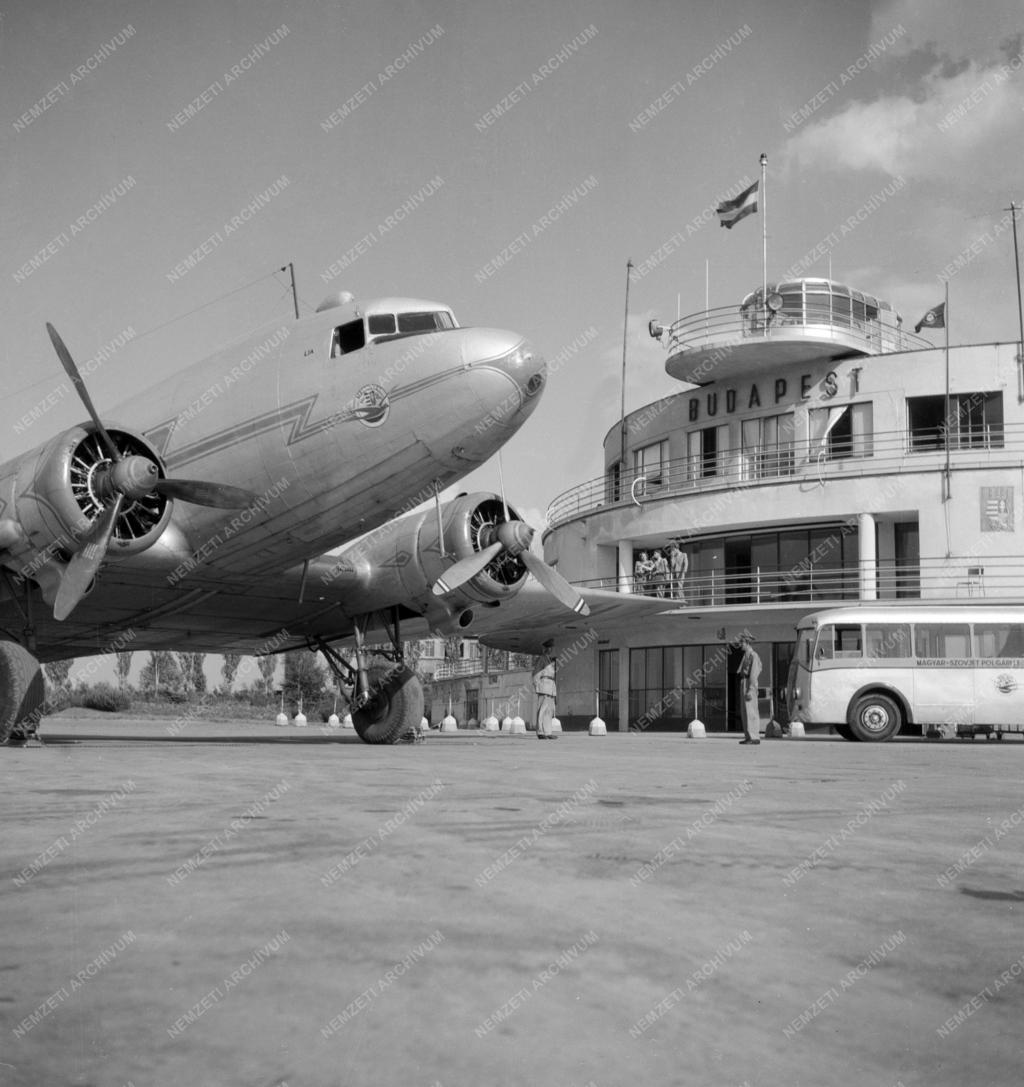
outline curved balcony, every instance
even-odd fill
[[[669,327],[664,342],[669,354],[665,371],[680,380],[697,384],[726,380],[763,368],[772,370],[786,364],[929,349],[935,345],[901,328],[901,320],[884,301],[827,280],[802,280],[768,285],[767,306],[759,288],[738,305],[702,310],[679,319]]]
[[[983,559],[964,557],[924,560],[916,564],[878,563],[870,573],[869,582],[873,595],[863,595],[864,572],[854,567],[821,567],[807,560],[787,570],[754,569],[737,572],[718,570],[686,574],[680,591],[674,597],[669,583],[630,584],[626,589],[614,577],[572,581],[575,586],[623,591],[665,599],[666,607],[695,609],[733,605],[805,605],[810,601],[820,607],[873,599],[882,601],[909,600],[937,603],[973,601],[977,603],[1024,599],[1024,560],[1018,555],[985,555]]]
[[[622,473],[619,477],[605,476],[579,484],[557,496],[549,505],[546,520],[549,528],[601,510],[740,488],[773,486],[791,482],[860,478],[901,471],[935,471],[941,469],[945,456],[944,436],[940,430],[905,430],[875,433],[842,441],[792,441],[772,448],[719,450],[713,457],[696,457],[663,462],[656,468]],[[959,469],[1024,466],[1024,424],[1005,424],[995,428],[959,431],[950,441],[950,464]]]

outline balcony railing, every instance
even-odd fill
[[[623,588],[615,577],[573,581],[578,586],[624,591],[664,599],[667,607],[675,606],[697,608],[736,604],[764,605],[811,602],[826,604],[856,601],[910,599],[931,602],[959,601],[994,602],[1010,599],[1024,599],[1024,556],[972,555],[909,563],[885,562],[861,572],[859,566],[823,567],[806,560],[786,570],[757,568],[730,572],[717,570],[688,573],[678,588],[667,582],[638,582],[630,577]]]
[[[557,496],[548,507],[547,522],[551,528],[601,509],[637,505],[662,499],[794,482],[854,478],[906,471],[935,471],[944,465],[946,436],[940,428],[883,432],[841,437],[831,434],[825,440],[793,441],[770,447],[719,450],[712,454],[668,461],[640,470],[608,475],[579,484]],[[1024,422],[959,431],[950,434],[950,463],[957,468],[1015,467],[1024,465]]]
[[[438,664],[433,674],[435,679],[446,679],[483,674],[483,660],[478,658],[455,661],[443,661]]]
[[[862,319],[851,313],[847,297],[845,312],[835,305],[830,307],[827,293],[819,302],[807,301],[792,306],[784,304],[779,312],[773,313],[756,304],[743,309],[735,305],[708,309],[682,317],[670,326],[666,346],[670,356],[697,349],[720,348],[726,352],[730,347],[753,340],[788,339],[834,340],[872,355],[934,348],[933,344],[919,336],[875,319]]]

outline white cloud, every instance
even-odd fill
[[[791,139],[787,149],[787,164],[802,169],[814,167],[830,170],[875,170],[908,177],[939,177],[968,164],[976,167],[984,161],[989,181],[1016,180],[1017,164],[1004,152],[1007,145],[1018,144],[1024,133],[1024,55],[1018,53],[1012,58],[982,63],[973,60],[954,75],[945,76],[942,65],[936,65],[910,94],[882,96],[871,102],[853,101],[831,118],[806,126]]]

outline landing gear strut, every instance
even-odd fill
[[[416,739],[423,714],[423,693],[421,684],[414,672],[403,660],[397,609],[393,609],[390,616],[380,614],[392,645],[392,650],[380,653],[381,661],[368,665],[364,638],[373,615],[359,616],[355,623],[355,666],[342,657],[333,648],[318,638],[317,645],[350,702],[353,721],[357,733],[364,742],[372,744],[386,744]]]

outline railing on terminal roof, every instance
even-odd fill
[[[819,482],[904,472],[940,470],[944,464],[946,436],[940,427],[836,436],[834,431],[819,439],[781,442],[777,446],[719,450],[714,454],[664,461],[659,466],[611,474],[579,484],[557,496],[549,505],[546,520],[550,528],[601,509],[643,504],[650,501],[806,481]],[[1024,464],[1024,422],[960,429],[949,436],[950,464],[956,468],[1016,467]]]
[[[873,355],[935,348],[934,344],[896,324],[880,319],[880,314],[892,315],[887,306],[870,298],[867,305],[859,292],[833,284],[831,292],[800,292],[785,290],[774,297],[780,308],[773,310],[761,304],[759,290],[741,305],[711,308],[682,317],[670,326],[665,344],[670,356],[700,348],[719,347],[723,350],[751,340],[799,338],[812,340],[833,339]]]
[[[878,562],[864,572],[857,566],[825,567],[806,561],[786,570],[753,569],[734,572],[716,570],[685,574],[681,584],[628,578],[624,586],[615,577],[573,581],[576,586],[622,591],[665,599],[667,606],[698,608],[734,604],[767,605],[809,602],[827,604],[877,599],[884,602],[902,599],[938,602],[973,599],[977,602],[1024,598],[1024,557],[983,554],[980,550],[971,555],[925,560],[916,563]]]

